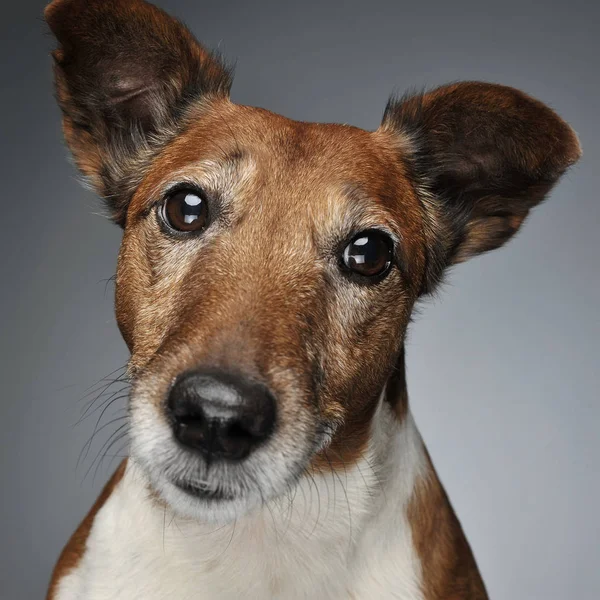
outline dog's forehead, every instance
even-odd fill
[[[330,201],[368,207],[374,212],[378,206],[396,212],[401,204],[404,212],[414,204],[413,194],[401,160],[399,147],[379,132],[371,132],[347,125],[298,122],[262,109],[222,102],[203,110],[184,132],[180,133],[156,161],[134,198],[133,211],[140,209],[149,196],[175,182],[180,178],[184,180],[206,171],[223,185],[234,184],[243,179],[251,181],[253,192],[245,196],[248,202],[259,189],[265,202],[277,209],[280,218],[295,207],[310,206],[317,211],[330,209]],[[240,202],[244,202],[244,194],[240,194]]]

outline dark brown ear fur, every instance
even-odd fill
[[[410,161],[427,215],[426,219],[429,225],[429,270],[424,291],[431,291],[446,266],[500,246],[516,232],[532,207],[541,202],[566,169],[580,158],[581,150],[575,133],[560,117],[544,104],[515,89],[499,85],[475,82],[464,82],[441,87],[429,93],[391,100],[386,108],[382,127],[398,132],[407,138]]]
[[[150,159],[156,151],[182,127],[186,110],[190,104],[202,98],[227,97],[231,83],[231,73],[217,58],[206,51],[183,25],[159,9],[141,0],[55,0],[45,9],[45,17],[60,46],[53,52],[58,100],[62,110],[65,136],[79,168],[90,180],[98,192],[104,196],[114,219],[123,225],[128,201]]]

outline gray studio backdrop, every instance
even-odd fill
[[[426,304],[413,326],[408,349],[409,390],[416,419],[471,542],[493,599],[594,600],[600,597],[599,358],[600,147],[598,5],[589,1],[535,2],[526,0],[434,2],[308,0],[304,2],[163,0],[159,4],[185,20],[202,41],[238,62],[232,98],[241,103],[263,106],[296,119],[343,122],[376,129],[389,93],[461,79],[481,79],[518,86],[549,103],[579,131],[585,156],[507,247],[456,268],[439,298]],[[102,217],[94,195],[79,186],[62,140],[59,112],[53,100],[49,51],[53,45],[42,21],[43,0],[2,3],[1,157],[1,318],[0,479],[1,517],[0,598],[8,600],[41,598],[58,551],[92,503],[121,451],[117,443],[95,473],[97,456],[114,425],[102,430],[77,469],[77,457],[94,430],[99,411],[76,426],[85,404],[86,388],[124,364],[128,356],[113,318],[111,283],[121,232]],[[100,421],[107,423],[124,404],[117,402]]]

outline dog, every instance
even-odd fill
[[[220,57],[206,50],[180,22],[143,0],[53,0],[44,15],[59,43],[54,56],[57,96],[66,140],[79,170],[102,198],[123,234],[116,279],[117,322],[130,351],[130,451],[61,554],[50,583],[47,599],[320,599],[482,600],[488,597],[469,546],[409,411],[404,362],[405,336],[415,303],[435,291],[448,267],[503,245],[581,153],[577,135],[553,110],[519,90],[491,83],[463,82],[389,100],[379,129],[371,132],[346,125],[297,122],[258,108],[234,104],[228,99],[233,74]]]

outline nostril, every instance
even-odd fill
[[[236,439],[238,438],[251,440],[255,436],[239,421],[234,421],[234,422],[227,424],[223,433],[224,437]]]
[[[197,414],[198,415],[176,417],[177,421],[180,426],[197,428],[202,426],[207,422],[205,418],[201,415]]]
[[[260,441],[246,429],[241,421],[236,421],[228,423],[221,423],[216,432],[216,440],[215,449],[219,451],[224,457],[231,459],[240,460],[248,455],[253,447]]]
[[[210,424],[203,416],[197,415],[192,416],[187,416],[175,417],[175,436],[182,444],[197,448],[205,446],[210,443]]]

